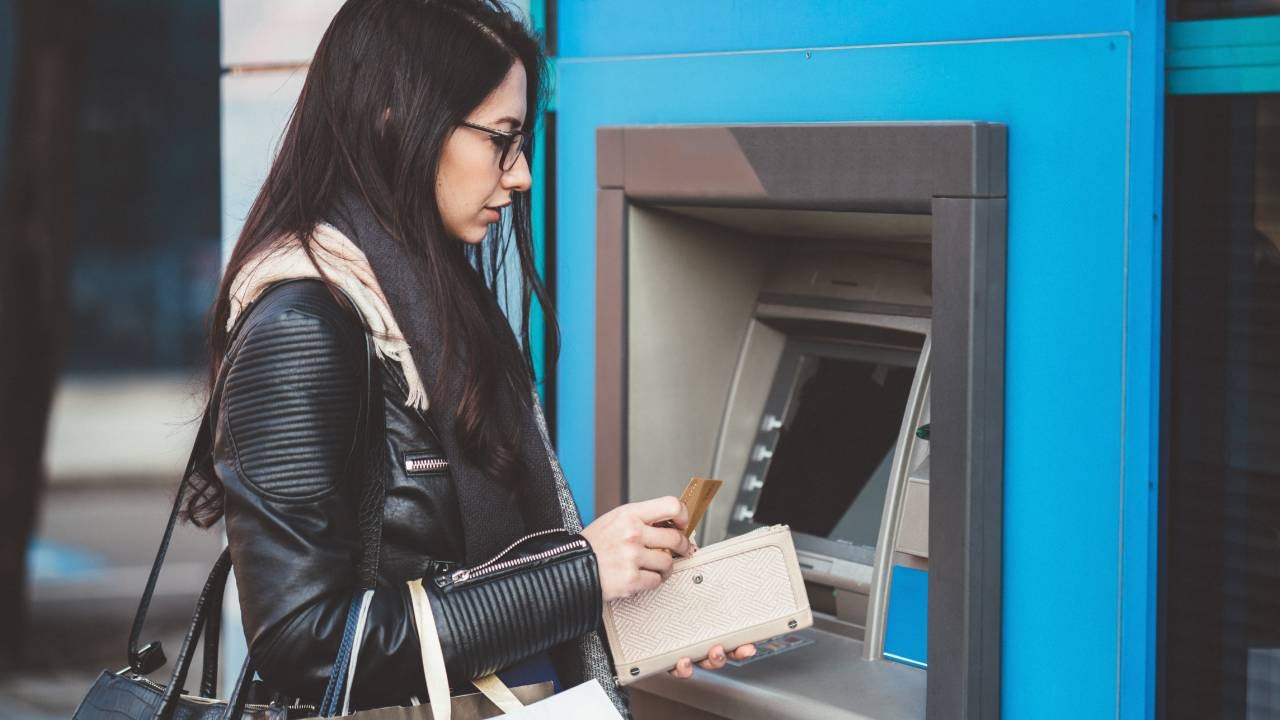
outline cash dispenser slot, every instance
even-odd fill
[[[981,718],[998,688],[999,493],[1003,390],[1004,128],[982,123],[619,128],[600,130],[597,260],[596,513],[629,500],[677,493],[690,475],[706,475],[726,482],[701,524],[699,541],[705,545],[776,522],[790,525],[816,624],[763,646],[759,657],[683,681],[660,675],[636,683],[631,692],[636,718]],[[895,626],[927,630],[929,658],[886,645],[886,622],[895,609]],[[894,573],[927,573],[928,602],[894,603]],[[935,464],[942,484],[930,486]]]

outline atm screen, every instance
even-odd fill
[[[915,353],[874,348],[845,348],[836,356],[808,352],[799,356],[785,417],[765,473],[763,486],[755,508],[755,524],[787,523],[795,531],[860,546],[875,547],[894,452],[915,371]]]

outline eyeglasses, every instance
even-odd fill
[[[463,126],[484,132],[490,135],[494,143],[501,151],[499,165],[503,172],[510,171],[515,165],[522,150],[532,137],[529,132],[522,130],[509,132],[467,122],[461,122]]]

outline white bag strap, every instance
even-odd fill
[[[423,667],[433,720],[451,720],[450,690],[444,667],[444,660],[438,633],[428,597],[420,579],[416,579],[408,582],[421,651]]]
[[[523,707],[523,704],[503,681],[495,673],[472,680],[473,685],[505,713],[511,713]]]
[[[420,579],[414,579],[408,585],[417,627],[423,666],[433,720],[451,720],[451,697],[440,640],[429,599]],[[513,712],[525,706],[494,673],[471,681],[480,691],[505,713]]]

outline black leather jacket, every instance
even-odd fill
[[[357,514],[365,464],[366,338],[359,317],[339,304],[319,280],[294,280],[274,286],[249,308],[226,356],[227,369],[214,440],[214,467],[225,488],[225,520],[247,638],[255,667],[269,686],[307,702],[322,696],[356,587],[360,543]],[[406,580],[425,577],[454,692],[465,691],[465,680],[496,671],[597,628],[602,602],[595,557],[588,546],[459,585],[449,581],[463,556],[462,529],[455,489],[431,425],[423,415],[407,405],[404,377],[395,363],[380,363],[388,471],[379,576],[352,694],[353,708],[404,704],[410,696],[427,699],[421,659]],[[533,554],[566,543],[564,534],[522,544],[521,553]]]

